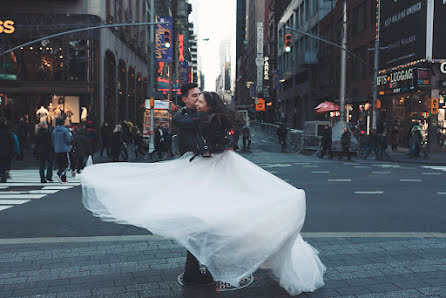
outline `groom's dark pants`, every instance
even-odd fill
[[[187,252],[187,256],[186,260],[184,276],[186,276],[189,278],[193,276],[199,276],[201,275],[199,263],[197,259],[188,251]]]

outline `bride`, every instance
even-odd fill
[[[318,252],[301,238],[300,232],[304,223],[306,208],[304,191],[296,188],[245,159],[231,149],[231,130],[234,126],[235,113],[226,107],[215,92],[203,92],[196,104],[198,113],[197,128],[197,151],[193,156],[190,152],[179,159],[156,163],[114,163],[94,165],[86,168],[81,175],[84,206],[103,220],[129,224],[144,228],[155,234],[174,239],[194,255],[208,270],[216,280],[236,285],[259,268],[270,269],[280,285],[292,295],[315,290],[324,285],[323,276],[325,269],[318,256]]]

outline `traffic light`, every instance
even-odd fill
[[[154,107],[154,98],[152,97],[150,97],[150,108],[153,109]]]
[[[381,109],[381,100],[377,99],[376,98],[375,107],[375,108],[380,109]]]
[[[171,46],[171,34],[170,30],[165,30],[164,33],[164,47],[166,48],[170,48]]]
[[[284,39],[285,46],[285,50],[286,52],[290,52],[291,50],[291,42],[292,38],[291,34],[285,34],[285,41]]]

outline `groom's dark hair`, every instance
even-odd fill
[[[199,86],[195,83],[189,83],[182,85],[181,89],[181,93],[183,97],[187,97],[188,95],[189,90],[195,88],[196,88]]]

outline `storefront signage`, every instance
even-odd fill
[[[0,80],[17,80],[17,75],[13,74],[0,74]]]
[[[10,34],[14,33],[15,29],[14,25],[14,21],[10,20],[6,20],[4,21],[0,21],[0,33]]]
[[[440,64],[440,71],[445,74],[446,74],[446,62],[444,62]]]
[[[377,85],[379,86],[387,84],[390,84],[390,88],[392,88],[393,83],[399,82],[402,81],[413,80],[413,68],[410,69],[404,70],[403,70],[391,73],[387,75],[379,76],[377,78]]]
[[[269,80],[269,58],[270,57],[266,56],[264,58],[264,80]]]
[[[155,110],[160,109],[169,109],[170,105],[170,102],[166,100],[155,100],[154,103],[154,108]],[[145,105],[146,109],[150,109],[150,99],[146,99],[145,101]]]

